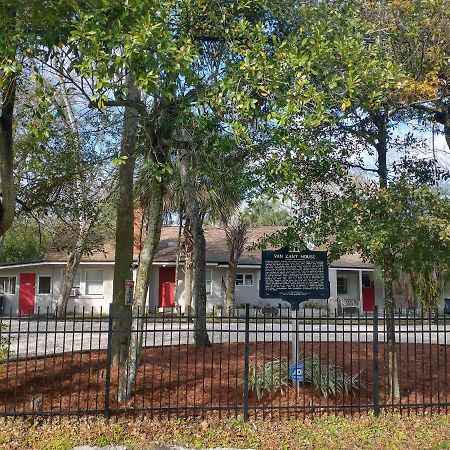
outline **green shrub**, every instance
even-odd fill
[[[283,388],[287,388],[289,385],[289,366],[287,358],[279,360],[277,359],[263,365],[251,368],[249,375],[249,389],[256,392],[258,400],[261,399],[265,392],[269,392],[278,390],[283,394]]]
[[[304,363],[304,382],[313,384],[313,386],[319,390],[323,396],[345,394],[351,393],[359,389],[359,373],[352,376],[347,375],[342,369],[337,366],[329,364],[323,364],[318,356],[314,353],[303,358],[299,358],[299,362]],[[278,391],[283,394],[283,389],[287,388],[291,382],[289,374],[290,363],[286,357],[281,359],[277,359],[251,369],[249,375],[249,389],[256,392],[257,397],[260,401],[265,392]]]

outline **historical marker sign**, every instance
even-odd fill
[[[260,296],[264,298],[281,298],[291,303],[293,307],[298,308],[298,304],[309,299],[324,299],[329,298],[330,293],[329,278],[327,260],[327,253],[324,251],[314,251],[306,250],[299,252],[291,252],[285,249],[273,251],[262,251],[261,283]]]

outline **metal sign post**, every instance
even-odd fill
[[[290,374],[296,385],[297,385],[299,381],[303,381],[304,380],[299,380],[294,377],[292,373],[292,368],[294,367],[298,367],[298,362],[299,364],[298,357],[298,309],[296,309],[290,312],[294,315],[293,324],[294,333],[292,333],[292,349],[291,368],[291,372]],[[291,323],[292,325],[292,320]]]
[[[291,325],[294,331],[292,335],[292,349],[290,375],[295,384],[303,380],[303,365],[298,362],[298,310],[300,304],[310,299],[328,299],[330,295],[330,289],[327,259],[327,252],[306,250],[298,252],[290,252],[286,247],[273,251],[262,251],[262,258],[260,294],[261,298],[280,298],[290,303],[292,308],[291,317]],[[292,312],[296,315],[292,319]]]

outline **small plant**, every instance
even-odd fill
[[[277,317],[279,312],[277,308],[267,306],[262,308],[262,313],[264,317]]]
[[[305,382],[311,383],[321,392],[324,397],[331,395],[335,396],[341,394],[350,394],[354,391],[359,390],[359,373],[357,373],[352,376],[347,375],[340,367],[330,364],[323,364],[317,354],[312,353],[312,354],[306,357],[304,363],[304,374]]]
[[[304,308],[306,309],[317,310],[321,311],[328,312],[328,306],[322,303],[321,303],[314,301],[309,301],[304,304]]]
[[[306,303],[305,302],[304,307],[306,309],[321,309],[324,307],[320,303],[312,301],[310,301]]]
[[[278,390],[283,394],[283,388],[287,388],[289,385],[289,365],[288,360],[283,358],[284,359],[276,359],[271,362],[256,367],[252,367],[249,374],[249,389],[256,392],[256,395],[259,401],[265,393]]]
[[[314,353],[303,358],[299,358],[299,362],[304,363],[304,383],[310,383],[321,392],[324,397],[331,395],[347,394],[359,390],[359,373],[352,376],[347,375],[342,369],[337,366],[330,364],[323,364],[318,356]],[[288,387],[291,382],[289,375],[289,369],[290,365],[287,358],[283,358],[274,360],[268,363],[260,365],[250,370],[249,379],[249,389],[256,392],[258,400],[262,398],[265,392],[269,392],[278,390],[283,394],[283,389]]]

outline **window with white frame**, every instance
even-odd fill
[[[103,270],[86,270],[86,295],[103,295],[104,291],[103,288]]]
[[[49,276],[39,276],[38,285],[38,294],[50,294],[51,292],[51,277]]]
[[[235,285],[238,286],[253,286],[253,274],[237,274],[236,277]]]
[[[346,277],[337,277],[337,294],[344,295],[348,294],[348,278]]]
[[[205,273],[206,293],[207,295],[211,295],[212,291],[212,270],[206,270]]]
[[[80,271],[77,271],[74,277],[73,282],[72,288],[75,289],[80,289],[81,284],[81,280]],[[65,279],[66,275],[66,270],[64,270],[62,274],[62,281]]]
[[[0,277],[0,294],[15,294],[16,292],[16,277]]]

